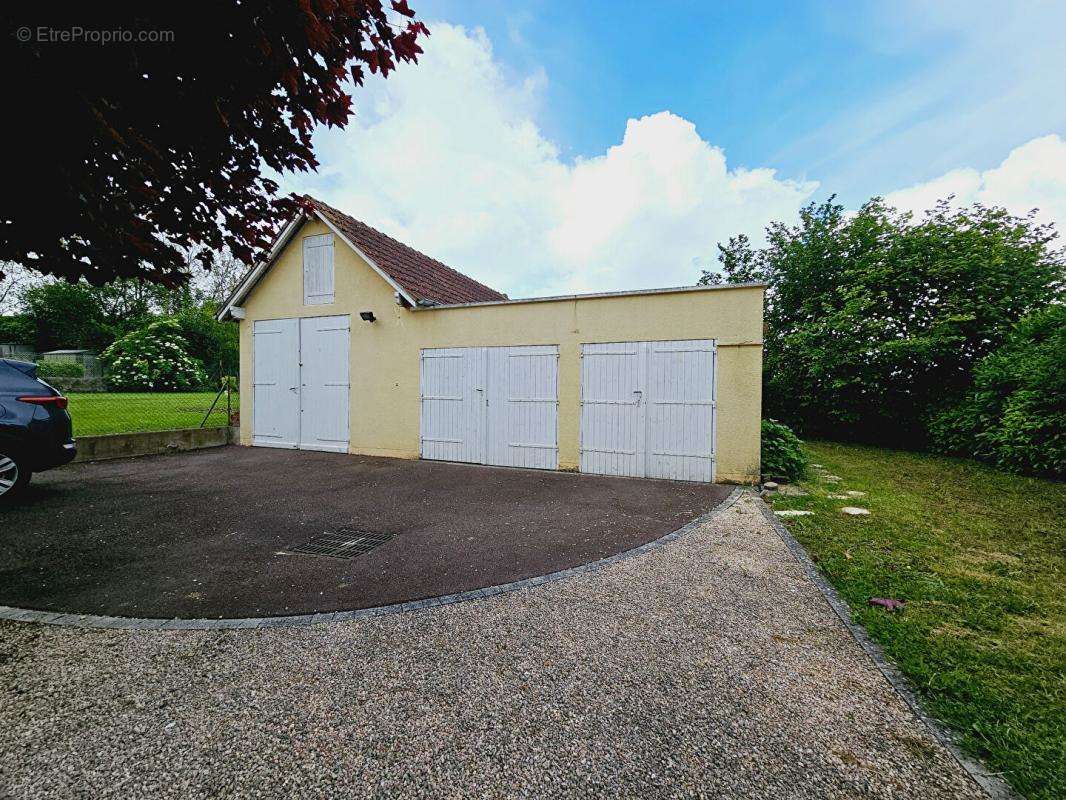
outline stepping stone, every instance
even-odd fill
[[[846,491],[846,497],[856,498],[865,497],[867,493],[862,491],[850,490]]]
[[[851,498],[848,494],[828,494],[825,496],[829,499],[838,500],[846,500]]]
[[[785,484],[778,487],[778,493],[783,496],[805,496],[809,493],[794,484]]]
[[[861,516],[870,515],[871,512],[868,509],[848,506],[840,509],[842,513],[854,516]]]
[[[815,463],[811,463],[810,466],[815,469],[820,469],[818,470],[824,469],[824,465],[819,464]]]
[[[813,511],[792,509],[790,510],[786,510],[774,511],[775,515],[782,517],[795,517],[813,515]]]
[[[824,481],[833,482],[838,482],[843,479],[839,476],[828,474],[822,476]]]
[[[763,488],[769,491],[776,491],[779,487],[779,483],[772,481],[768,481],[763,484]]]

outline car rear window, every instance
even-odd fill
[[[36,378],[36,374],[37,364],[13,359],[0,359],[1,364],[18,371],[32,378]]]

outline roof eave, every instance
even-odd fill
[[[749,282],[747,283],[691,286],[619,291],[525,298],[420,306],[412,309],[418,311],[431,311],[449,309],[533,303],[649,295],[759,288],[765,289],[768,284],[761,282]]]
[[[360,248],[355,245],[316,205],[314,211],[315,215],[336,235],[350,248],[358,255],[381,277],[413,308],[417,306],[417,300]]]
[[[248,271],[214,317],[220,322],[232,318],[231,312],[234,307],[240,305],[258,282],[273,265],[277,258],[307,218],[306,214],[301,211],[294,215],[292,219],[284,226],[277,239],[265,259]]]

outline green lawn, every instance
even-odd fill
[[[809,509],[815,515],[784,520],[850,606],[856,618],[919,689],[929,711],[960,733],[965,749],[981,757],[1031,800],[1066,797],[1066,484],[1005,474],[973,462],[896,451],[827,443],[809,443],[812,460],[843,480],[834,484],[815,476],[801,484],[811,493],[806,497],[776,497],[774,509]],[[905,599],[906,610],[893,614],[867,605],[870,596]],[[870,509],[870,517],[847,517],[838,510],[847,504]],[[846,490],[866,491],[868,497],[843,501],[825,497]]]
[[[100,434],[199,427],[215,396],[216,392],[160,393],[117,393],[69,393],[69,411],[72,417],[75,437]],[[223,394],[207,422],[207,426],[226,425],[226,398]],[[238,407],[235,394],[232,401],[234,411]]]

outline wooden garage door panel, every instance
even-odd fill
[[[487,347],[488,381],[488,418],[486,464],[546,469],[556,469],[558,464],[557,429],[558,401],[558,346]]]
[[[297,319],[255,320],[253,327],[253,445],[297,448],[299,436],[299,382],[299,330]]]
[[[581,464],[582,472],[709,482],[714,478],[714,409],[715,343],[711,340],[585,344],[582,349]]]
[[[484,423],[483,419],[484,367],[483,348],[436,348],[422,350],[420,387],[421,399],[421,456],[427,459],[484,463]]]
[[[349,437],[349,316],[338,316],[254,321],[253,330],[253,445],[347,452]]]
[[[581,472],[638,477],[644,473],[643,410],[641,402],[643,357],[640,343],[626,343],[586,344],[582,346],[581,423]]]
[[[340,316],[304,318],[300,320],[301,392],[300,432],[300,449],[308,449],[347,452],[349,440],[349,353],[350,317]]]
[[[516,346],[512,347],[475,347],[426,349],[421,352],[421,453],[423,458],[509,466],[554,469],[558,463],[557,428],[558,404],[558,346]]]
[[[648,344],[647,477],[708,482],[713,479],[714,345],[712,341],[684,341],[680,342],[653,342]]]

